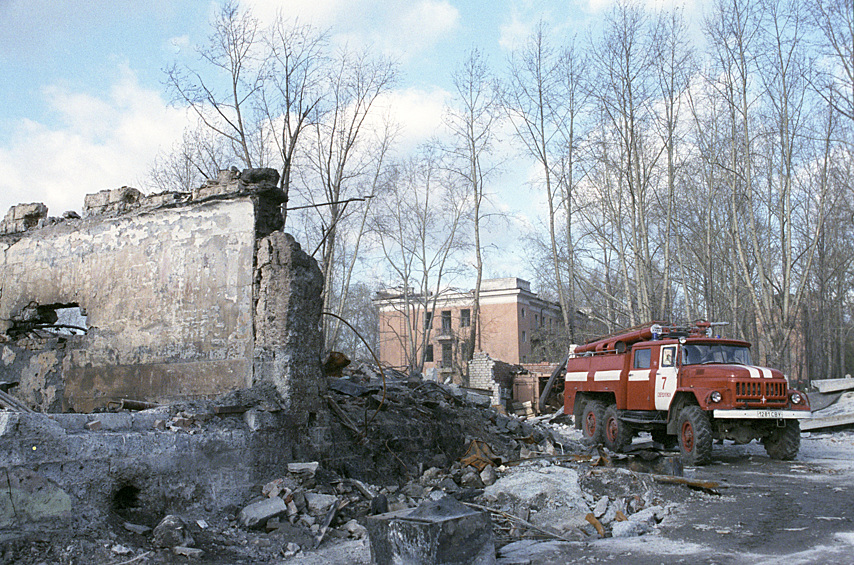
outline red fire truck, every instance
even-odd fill
[[[698,322],[689,327],[678,327],[660,321],[628,330],[574,348],[567,359],[564,394],[565,414],[573,414],[576,427],[582,429],[586,437],[615,451],[623,451],[639,431],[650,431],[653,439],[668,448],[679,444],[683,460],[688,466],[709,463],[714,439],[730,439],[740,444],[760,438],[770,458],[791,459],[797,455],[800,442],[799,419],[810,417],[809,399],[804,393],[790,389],[784,376],[778,370],[752,365],[749,342],[713,336],[714,323]]]

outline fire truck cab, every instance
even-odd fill
[[[770,458],[791,459],[797,455],[800,442],[799,420],[811,416],[808,397],[803,393],[789,388],[786,378],[778,370],[752,365],[749,342],[713,336],[711,322],[698,322],[690,327],[678,327],[661,321],[628,330],[574,348],[567,359],[564,393],[565,413],[573,414],[576,427],[582,429],[586,437],[615,451],[623,451],[640,431],[651,432],[653,440],[669,447],[679,446],[684,462],[689,465],[705,465],[711,458],[713,439],[729,439],[741,444],[760,438]]]

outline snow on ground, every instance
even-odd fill
[[[485,489],[484,498],[489,502],[496,503],[504,496],[523,502],[535,510],[530,517],[531,522],[542,527],[550,527],[562,532],[586,523],[585,516],[591,511],[580,486],[578,473],[575,469],[554,465],[544,461],[532,461],[507,469],[506,473],[492,485]]]

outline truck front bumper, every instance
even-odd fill
[[[732,410],[712,410],[713,417],[719,419],[808,419],[812,417],[812,412],[804,410],[781,410],[773,409],[743,410],[736,409]]]

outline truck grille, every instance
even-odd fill
[[[749,405],[767,406],[782,405],[786,403],[786,395],[787,387],[785,382],[771,382],[754,380],[735,383],[736,391],[736,402],[746,403]],[[764,403],[761,401],[765,399]]]

